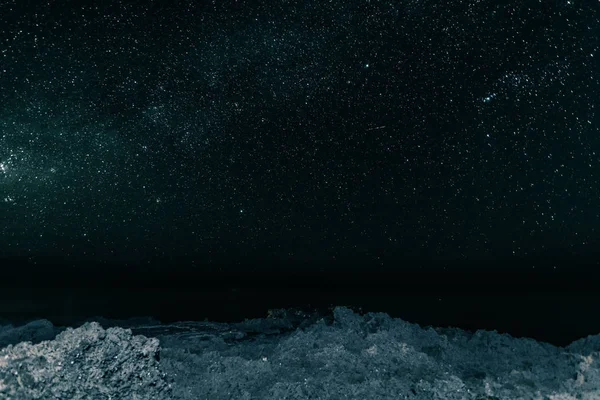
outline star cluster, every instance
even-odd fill
[[[379,263],[426,255],[443,259],[519,257],[556,251],[589,256],[600,243],[600,146],[598,104],[600,60],[600,3],[579,1],[526,1],[513,4],[482,1],[339,0],[248,3],[237,1],[44,2],[35,7],[16,0],[0,4],[0,233],[2,255],[82,257],[110,262],[161,262],[175,256],[206,263],[225,255],[234,259],[259,255],[272,259],[317,262],[357,259]]]

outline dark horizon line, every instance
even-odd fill
[[[84,286],[210,289],[220,290],[282,287],[331,290],[359,288],[364,290],[402,287],[412,291],[446,288],[457,290],[523,290],[539,288],[562,290],[571,290],[597,287],[600,280],[600,261],[595,257],[577,259],[566,257],[560,258],[548,256],[547,258],[530,258],[495,260],[494,264],[486,260],[474,260],[458,265],[447,262],[416,261],[407,259],[389,262],[389,267],[358,261],[352,265],[343,262],[324,264],[292,264],[284,262],[261,262],[255,259],[244,262],[228,262],[201,264],[126,265],[122,264],[74,264],[54,259],[34,263],[29,260],[17,259],[0,259],[0,287],[57,287]]]
[[[260,251],[242,254],[233,249],[225,256],[217,254],[205,255],[200,254],[191,256],[173,254],[143,258],[136,262],[109,255],[82,255],[69,256],[54,254],[13,255],[5,256],[0,255],[0,267],[9,263],[34,266],[39,265],[49,265],[59,267],[84,267],[88,265],[109,267],[141,267],[154,266],[158,263],[194,267],[211,266],[234,267],[238,265],[280,265],[284,264],[317,268],[339,265],[381,265],[386,267],[397,262],[405,267],[419,268],[424,267],[478,267],[482,264],[504,268],[508,265],[520,265],[529,264],[542,267],[568,263],[595,264],[600,265],[600,249],[584,254],[577,254],[560,249],[524,255],[508,255],[504,253],[474,254],[467,256],[432,255],[426,252],[401,255],[384,255],[380,256],[369,254],[360,255],[353,251],[337,257],[321,254],[316,255],[310,251],[297,256],[267,255]],[[203,258],[213,260],[203,263]]]

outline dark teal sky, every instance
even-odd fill
[[[95,260],[99,262],[165,262],[172,257],[202,263],[223,259],[244,260],[250,255],[318,264],[349,259],[392,266],[398,259],[495,260],[557,254],[592,257],[600,246],[600,158],[599,113],[600,3],[591,1],[526,1],[515,4],[463,1],[335,1],[211,2],[1,2],[0,7],[0,254],[6,256]]]

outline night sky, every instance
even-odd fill
[[[201,266],[259,260],[324,268],[346,262],[395,268],[399,261],[445,262],[508,262],[558,256],[592,259],[600,254],[600,3],[594,0],[494,1],[363,0],[197,1],[105,1],[93,2],[0,0],[0,256],[41,261],[51,259],[114,265],[187,263]]]

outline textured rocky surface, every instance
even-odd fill
[[[590,336],[563,348],[529,339],[487,331],[468,332],[454,328],[425,328],[381,313],[357,314],[347,308],[337,307],[329,314],[311,314],[288,310],[275,310],[266,318],[228,324],[211,322],[184,322],[164,324],[149,320],[145,323],[119,322],[130,329],[115,327],[104,330],[97,322],[87,323],[77,329],[69,328],[58,334],[54,340],[8,346],[0,351],[0,398],[23,399],[214,399],[315,399],[512,400],[519,399],[554,400],[600,400],[600,335]],[[5,337],[28,337],[36,339],[35,331],[46,336],[63,328],[52,327],[48,321],[38,321],[25,327],[0,330]],[[103,319],[103,324],[112,325],[116,322]]]
[[[64,328],[55,327],[50,321],[43,319],[33,321],[21,326],[16,327],[10,324],[5,326],[0,325],[0,348],[4,347],[11,344],[17,344],[21,342],[28,341],[34,344],[44,340],[53,340],[57,334],[61,332]]]
[[[69,328],[58,334],[55,339],[34,344],[26,342],[8,346],[0,350],[0,399],[135,399],[168,398],[170,390],[165,374],[158,370],[159,342],[156,338],[148,338],[141,336],[132,336],[131,330],[119,328],[111,328],[104,330],[99,324],[92,322],[75,329]],[[20,332],[35,332],[34,326],[43,327],[39,331],[46,335],[51,335],[52,326],[45,322],[40,322]]]

